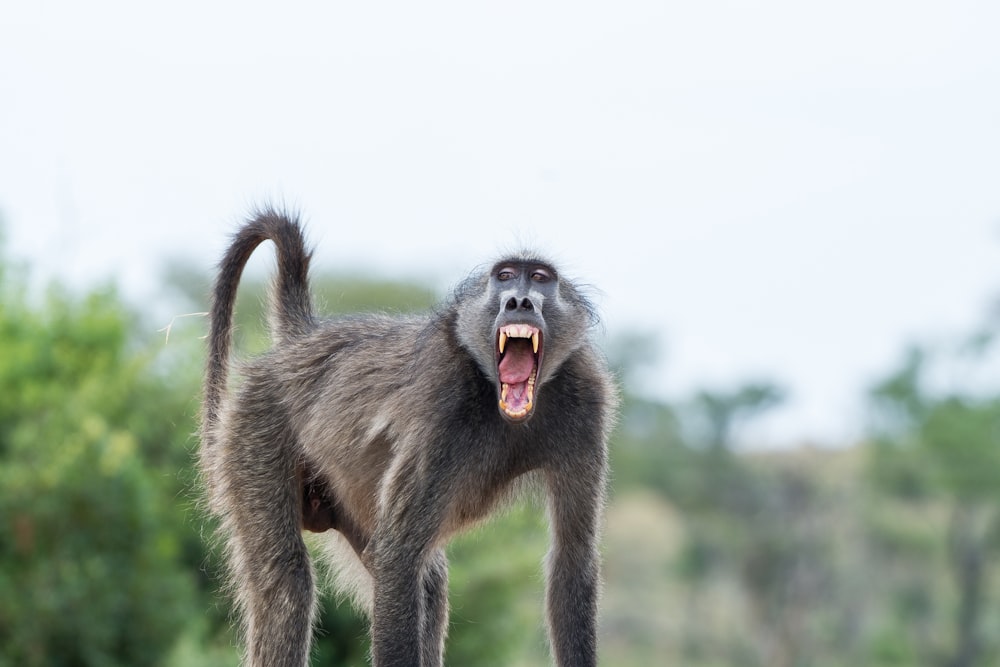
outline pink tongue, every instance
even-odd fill
[[[527,381],[534,367],[534,357],[529,339],[515,339],[507,341],[506,352],[498,367],[501,383],[513,384]]]

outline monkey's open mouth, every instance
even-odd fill
[[[535,385],[538,372],[541,344],[541,335],[539,329],[530,325],[522,324],[501,326],[498,333],[498,372],[500,384],[499,408],[509,418],[516,421],[524,419],[531,414],[534,406]]]

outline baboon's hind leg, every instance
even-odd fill
[[[302,516],[300,484],[286,446],[277,438],[266,438],[259,432],[243,439],[239,446],[242,455],[228,461],[231,496],[227,520],[230,543],[230,563],[245,635],[246,664],[253,667],[300,667],[307,666],[315,606],[314,576],[309,555],[301,533]]]

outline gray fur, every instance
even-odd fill
[[[328,532],[329,553],[358,561],[334,569],[362,573],[346,583],[370,614],[374,665],[441,665],[448,617],[446,544],[453,535],[486,516],[514,491],[517,478],[536,473],[546,485],[551,529],[551,549],[546,559],[548,632],[557,665],[596,665],[596,623],[599,580],[598,540],[607,471],[606,443],[616,409],[616,394],[606,366],[590,339],[595,311],[577,287],[561,278],[547,261],[526,255],[509,257],[469,277],[434,312],[417,317],[357,316],[319,323],[313,316],[307,281],[309,259],[298,223],[278,213],[264,210],[239,231],[222,262],[213,297],[202,429],[201,464],[211,510],[219,517],[246,646],[245,664],[270,667],[307,665],[315,604],[314,575],[301,531]],[[273,349],[243,366],[240,385],[232,391],[227,386],[233,303],[242,269],[253,250],[266,239],[276,243],[279,269],[272,299]],[[529,324],[540,333],[540,366],[526,405],[521,394],[504,413],[499,407],[498,330],[508,324]],[[529,340],[508,341],[510,359],[529,358]],[[507,376],[521,391],[527,384]]]

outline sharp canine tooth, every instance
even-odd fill
[[[508,336],[505,332],[501,330],[499,337],[499,349],[500,353],[504,352],[506,341]]]
[[[537,354],[539,346],[539,335],[537,331],[532,333],[531,337],[533,349],[535,354]]]

